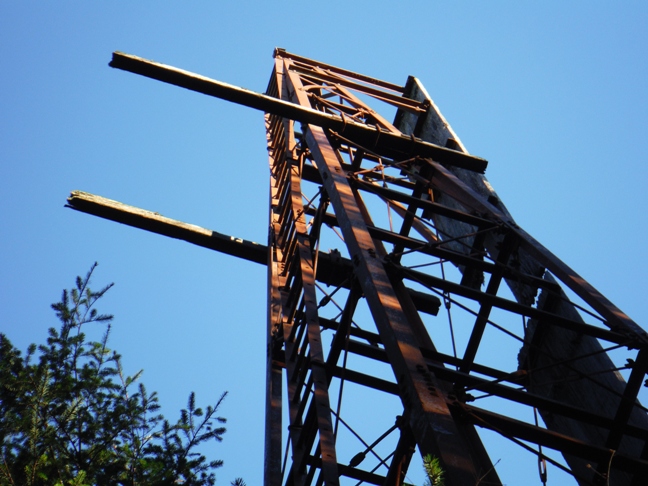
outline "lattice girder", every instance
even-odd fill
[[[501,483],[475,428],[493,430],[538,457],[573,475],[580,484],[640,485],[648,473],[648,417],[639,400],[648,367],[648,334],[594,288],[518,226],[482,174],[487,162],[468,153],[416,78],[410,77],[403,87],[278,50],[267,94],[263,95],[160,64],[116,52],[110,65],[265,111],[271,176],[270,231],[268,249],[268,345],[265,485],[402,484],[414,450],[438,457],[448,486]],[[379,397],[366,406],[366,417],[348,418],[363,405],[346,403],[366,396]],[[249,259],[253,249],[237,250],[228,246],[226,251]],[[562,452],[565,463],[545,449]],[[359,442],[351,449],[349,437]]]

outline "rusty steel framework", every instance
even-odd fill
[[[410,77],[403,87],[305,58],[277,49],[267,93],[259,94],[130,55],[114,53],[112,66],[265,111],[270,171],[270,221],[268,247],[233,240],[105,200],[74,192],[68,203],[73,208],[267,264],[268,272],[267,380],[265,486],[290,486],[354,484],[403,485],[413,452],[437,458],[447,486],[502,484],[477,430],[491,430],[537,456],[541,480],[546,481],[547,462],[573,475],[580,485],[596,484],[643,485],[648,477],[648,417],[638,398],[648,367],[648,334],[573,271],[517,225],[482,174],[487,162],[468,153],[416,78]],[[558,461],[548,450],[561,451],[565,461]]]

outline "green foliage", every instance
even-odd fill
[[[438,458],[428,454],[423,459],[423,466],[428,478],[424,484],[424,486],[444,486],[444,472],[441,466]]]
[[[85,486],[101,484],[136,485],[215,485],[214,470],[222,465],[222,461],[209,461],[196,450],[197,446],[208,441],[222,441],[225,419],[215,414],[227,394],[222,394],[216,404],[205,409],[196,407],[194,392],[190,394],[187,408],[182,410],[178,422],[173,425],[161,415],[156,392],[148,393],[143,384],[135,384],[141,373],[128,377],[123,374],[120,355],[107,347],[113,316],[98,313],[94,305],[110,288],[112,284],[96,292],[88,287],[96,263],[84,278],[77,277],[75,289],[64,291],[60,302],[51,305],[61,323],[59,330],[51,328],[45,345],[31,345],[24,356],[0,333],[0,485],[27,485]],[[105,332],[100,342],[86,341],[83,329],[92,324],[105,325]],[[244,486],[243,480],[237,479],[235,485]]]

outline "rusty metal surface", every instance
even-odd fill
[[[406,295],[394,288],[391,280],[379,258],[386,255],[384,248],[373,240],[368,228],[372,224],[357,192],[351,186],[339,162],[339,155],[320,127],[310,125],[305,128],[305,144],[313,159],[324,182],[323,186],[334,210],[346,245],[355,268],[354,273],[362,289],[400,388],[401,399],[409,420],[408,425],[423,455],[431,454],[443,459],[449,484],[467,484],[477,481],[491,470],[492,466],[485,455],[478,457],[469,453],[476,445],[465,441],[446,404],[446,390],[426,368],[425,361],[419,349],[423,343],[419,335],[423,326],[420,322],[414,323],[418,318],[418,314],[406,311],[405,306],[413,307]],[[307,106],[309,101],[298,73],[291,70],[291,65],[287,60],[280,70],[284,73],[283,92],[291,95],[291,100]],[[342,92],[346,99],[350,99],[346,91]],[[357,105],[358,99],[351,99]]]
[[[481,174],[486,162],[467,153],[418,80],[410,77],[405,86],[399,86],[277,49],[267,94],[255,93],[171,67],[116,52],[110,65],[265,111],[271,179],[270,230],[267,251],[268,278],[267,375],[265,485],[403,484],[414,452],[439,458],[448,486],[502,483],[477,431],[484,429],[496,432],[534,457],[572,474],[579,484],[638,484],[648,473],[648,415],[639,401],[648,366],[647,333],[558,258],[520,228]],[[345,401],[371,395],[370,407],[359,418]],[[238,246],[218,245],[212,248],[259,261],[258,249],[246,257]],[[119,221],[119,216],[79,206],[80,209]],[[157,222],[152,231],[170,233]],[[129,218],[128,224],[151,229]],[[563,453],[566,463],[551,452]]]

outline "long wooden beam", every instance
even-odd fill
[[[110,66],[171,84],[283,117],[333,130],[363,146],[380,150],[382,154],[396,158],[418,156],[431,158],[437,161],[481,173],[485,172],[487,160],[436,145],[417,138],[379,130],[346,118],[322,112],[219,81],[184,70],[120,52],[114,52]]]
[[[139,208],[100,196],[81,191],[72,191],[68,198],[66,207],[82,212],[165,236],[182,240],[209,249],[261,264],[267,265],[267,246],[220,233],[195,225],[186,223],[163,216],[158,213]],[[353,266],[350,260],[336,255],[322,252],[319,256],[320,262],[316,276],[318,281],[327,285],[350,288],[351,279],[347,278],[353,271]],[[418,310],[433,315],[437,315],[440,305],[440,300],[433,296],[411,289],[407,289]]]
[[[68,198],[66,207],[162,235],[186,241],[202,247],[214,250],[261,264],[267,264],[267,247],[261,244],[226,235],[195,225],[186,223],[162,216],[158,213],[139,208],[100,196],[80,191],[72,191]]]

